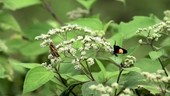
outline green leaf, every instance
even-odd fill
[[[13,16],[10,14],[0,11],[0,28],[5,29],[3,30],[7,30],[12,29],[12,30],[20,32],[21,30],[19,25]],[[13,1],[15,2],[17,1],[11,0],[9,1]],[[7,0],[3,0],[5,1]]]
[[[139,73],[137,72],[132,71],[130,72],[124,76],[123,75],[123,80],[120,80],[125,82],[124,85],[125,89],[126,87],[133,88],[137,88],[139,84],[140,85],[146,84],[144,77]]]
[[[3,52],[7,52],[8,48],[5,43],[6,42],[3,42],[0,38],[0,52],[3,51]]]
[[[126,0],[115,0],[121,2],[125,5],[126,5]]]
[[[69,75],[67,74],[66,76],[70,77],[67,79],[72,79],[77,81],[84,82],[89,81],[89,78],[85,75],[73,75],[75,76]]]
[[[23,74],[27,73],[26,72],[25,68],[22,67],[17,65],[19,62],[20,64],[20,62],[14,59],[10,59],[8,60],[10,64],[11,64],[13,69],[18,72]]]
[[[49,81],[50,80],[54,77],[54,73],[41,66],[40,67],[36,67],[28,71],[28,72],[25,79],[24,84],[23,93],[26,93],[34,90],[38,88]]]
[[[158,88],[159,87],[154,84],[149,84],[147,85],[143,85],[142,87],[148,90],[149,92],[150,90],[150,94],[151,92],[154,96],[155,95],[160,93],[160,89]]]
[[[120,35],[125,39],[131,38],[132,36],[136,35],[136,30],[137,32],[138,28],[143,28],[151,26],[157,23],[157,18],[150,17],[140,16],[136,16],[132,18],[134,19],[133,20],[127,23],[121,22],[119,26],[119,34],[120,32],[119,36]]]
[[[83,84],[81,89],[82,91],[82,95],[85,96],[100,96],[100,93],[96,91],[90,89],[88,88],[92,85],[96,85],[98,84],[94,81],[90,81],[92,82],[88,82]]]
[[[90,9],[92,5],[96,0],[77,0],[77,2],[78,2],[82,5],[87,9],[89,10]]]
[[[97,18],[83,18],[70,22],[67,23],[70,24],[76,24],[80,26],[89,28],[93,30],[97,30],[101,31],[101,34],[104,34],[103,29],[104,31],[104,27],[101,21]]]
[[[137,68],[138,66],[142,71],[149,72],[155,72],[159,69],[161,69],[161,66],[159,61],[157,60],[153,60],[146,58],[142,58],[144,59],[136,60],[138,61],[134,64]]]
[[[66,88],[67,89],[63,91],[60,95],[61,96],[71,96],[69,95],[70,93],[73,89],[75,87],[81,83],[76,83],[74,84],[73,84]]]
[[[104,25],[104,29],[103,29],[105,33],[109,27],[109,26],[115,21],[111,20],[109,22]]]
[[[39,63],[18,63],[15,65],[19,66],[30,69],[41,66]]]
[[[4,3],[4,7],[8,9],[15,10],[19,9],[33,5],[42,3],[39,1],[41,0],[4,0],[3,3]]]
[[[105,67],[103,66],[102,62],[101,62],[97,59],[95,59],[101,71],[101,72],[105,73],[106,71]]]
[[[51,28],[52,30],[52,26],[46,23],[36,23],[38,24],[33,24],[24,29],[23,28],[23,32],[24,32],[26,37],[32,40],[35,40],[35,37],[44,33],[47,33]]]
[[[135,51],[141,46],[139,44],[135,46],[133,46],[127,49],[128,51],[127,55],[133,55],[131,54],[135,53]]]
[[[38,41],[34,41],[36,42],[30,42],[23,47],[20,48],[20,51],[23,55],[28,56],[36,56],[42,54],[46,52],[48,52],[48,48],[47,47],[45,48],[41,48],[40,46],[40,42]]]
[[[167,39],[166,37],[163,41],[163,43],[162,41],[160,45],[163,47],[170,46],[170,42],[169,44],[170,39],[169,36]]]
[[[131,67],[129,68],[124,68],[124,70],[128,71],[141,72],[141,69],[137,67]]]
[[[152,60],[155,60],[162,56],[164,53],[165,55],[164,50],[160,50],[158,51],[153,51],[149,52],[149,56],[150,56]]]
[[[70,63],[61,63],[60,66],[60,73],[63,74],[67,74],[71,73],[73,75],[81,73],[77,70],[75,70],[74,65]]]
[[[5,68],[3,68],[0,64],[0,78],[4,78],[5,76]]]

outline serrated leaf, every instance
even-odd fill
[[[85,96],[100,96],[100,93],[96,91],[90,89],[88,88],[92,85],[96,85],[98,84],[94,81],[90,81],[92,82],[88,82],[83,84],[81,89],[82,91],[82,95]]]
[[[164,53],[165,55],[164,50],[160,50],[158,51],[153,51],[149,52],[149,56],[150,56],[152,60],[155,60],[162,56]]]
[[[33,5],[38,4],[42,3],[41,2],[40,0],[4,0],[3,3],[4,3],[4,7],[8,9],[15,10],[19,9]]]
[[[50,80],[54,77],[54,73],[41,66],[40,67],[36,67],[28,71],[28,72],[25,79],[24,84],[23,93],[31,92],[32,91],[38,88],[49,81]]]
[[[92,5],[96,0],[77,0],[77,2],[78,2],[82,5],[87,9],[89,10],[90,9]]]
[[[1,24],[0,22],[0,28],[4,29],[5,30],[9,30],[10,29],[20,32],[21,30],[19,25],[13,16],[10,14],[3,12],[0,11],[0,20]],[[12,1],[14,0],[10,0]]]

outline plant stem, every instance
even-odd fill
[[[91,76],[89,77],[88,73],[89,73],[85,66],[81,63],[80,63],[84,70],[83,71],[90,80],[94,81],[92,77]]]
[[[68,87],[64,79],[64,77],[63,79],[58,70],[58,69],[60,69],[55,67],[55,70],[61,81],[65,87]],[[72,91],[71,89],[71,94],[72,92],[73,96],[78,96]]]
[[[116,82],[119,84],[119,82],[121,75],[123,71],[123,69],[121,68],[119,68],[119,74]],[[115,89],[115,96],[117,96],[117,89]]]
[[[42,0],[44,8],[49,12],[52,16],[60,25],[64,25],[63,21],[58,17],[52,9],[49,3],[44,0]]]
[[[158,61],[160,62],[161,66],[164,71],[165,74],[168,78],[168,74],[164,66],[162,61],[161,60],[159,56]],[[150,45],[153,51],[155,51],[154,46],[153,48],[153,44],[152,41]]]
[[[86,60],[87,69],[89,74],[92,79],[92,81],[96,81],[95,80],[90,69],[90,67],[87,62]]]

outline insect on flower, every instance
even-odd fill
[[[121,48],[121,47],[116,45],[116,41],[113,47],[114,48],[113,55],[118,56],[117,54],[126,54],[127,52],[127,50],[123,48]]]
[[[56,50],[55,46],[53,42],[50,42],[49,49],[50,47],[50,51],[52,55],[52,56],[57,57],[59,57],[60,56],[58,52],[57,53],[57,48]]]

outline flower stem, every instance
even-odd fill
[[[161,66],[164,71],[165,74],[168,78],[168,74],[164,66],[162,61],[161,60],[159,56],[158,61],[160,62]],[[153,48],[153,44],[152,41],[150,45],[153,51],[155,51],[154,46]]]
[[[87,62],[86,60],[87,69],[89,74],[92,79],[92,81],[96,81],[95,80],[90,69],[90,67]]]
[[[119,84],[120,78],[123,71],[123,69],[121,67],[119,70],[119,74],[116,82]],[[117,89],[115,89],[115,95],[113,96],[117,96]]]

